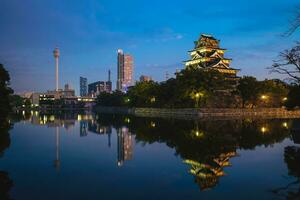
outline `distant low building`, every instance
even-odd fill
[[[110,81],[98,81],[93,83],[92,83],[88,85],[88,95],[92,97],[96,97],[97,96],[101,93],[104,92],[111,93],[112,91],[112,82]]]
[[[142,75],[140,77],[140,82],[148,82],[152,80],[152,78],[150,76]]]
[[[59,91],[49,91],[42,93],[41,92],[37,93],[32,93],[31,97],[30,98],[32,106],[33,107],[35,107],[43,105],[52,105],[57,100],[61,100],[59,101],[61,104],[68,105],[76,105],[82,102],[86,104],[89,104],[94,102],[96,98],[90,97],[79,97],[75,96],[75,90],[70,88],[71,87],[67,84],[66,83],[64,90],[60,89],[57,90]]]
[[[25,92],[23,93],[19,93],[19,96],[23,98],[29,99],[33,93],[34,92]]]
[[[63,91],[62,90],[62,95],[66,97],[71,97],[75,96],[75,90],[70,88],[69,84],[65,84],[65,87]]]

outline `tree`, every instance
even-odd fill
[[[9,100],[12,107],[17,108],[23,107],[21,106],[25,103],[24,102],[25,99],[18,95],[11,95],[10,98],[10,100]]]
[[[104,92],[97,96],[97,100],[96,100],[98,105],[103,106],[124,106],[125,104],[124,97],[125,99],[124,93],[123,93],[120,91],[115,91],[112,93],[108,93]]]
[[[247,76],[243,76],[239,81],[239,85],[238,83],[237,89],[242,99],[242,106],[244,108],[248,102],[249,105],[250,103],[252,107],[256,104],[259,94],[260,90],[259,83],[256,79],[255,77]]]
[[[289,28],[289,29],[286,33],[285,35],[289,36],[295,32],[300,26],[300,7],[298,7],[295,17]]]
[[[137,82],[135,86],[134,87],[130,87],[127,94],[129,100],[128,104],[131,106],[144,107],[155,107],[156,103],[156,102],[158,99],[158,90],[159,84],[153,81],[149,81],[147,82]]]
[[[259,82],[260,86],[259,92],[260,100],[260,106],[269,107],[279,107],[283,105],[287,99],[288,89],[288,85],[284,82],[280,80],[276,79],[269,80],[267,79],[263,81],[261,81]]]
[[[296,107],[300,107],[300,86],[298,85],[292,85],[289,90],[289,92],[287,96],[287,100],[285,104],[287,108],[288,109],[292,109]]]
[[[206,106],[210,103],[212,103],[212,97],[216,95],[220,91],[229,91],[231,88],[229,81],[227,81],[223,74],[215,70],[210,70],[196,69],[192,68],[190,69],[185,69],[178,73],[177,72],[176,78],[177,84],[176,93],[178,93],[182,106],[186,107],[188,105],[194,107],[202,106]]]
[[[273,62],[275,63],[269,69],[272,71],[270,72],[275,72],[281,74],[289,76],[289,78],[298,83],[300,83],[300,42],[297,42],[295,47],[292,48],[284,51],[279,54],[279,59]]]
[[[4,117],[10,110],[11,109],[9,101],[9,97],[13,92],[13,91],[9,86],[10,77],[8,72],[1,63],[0,65],[0,117]]]

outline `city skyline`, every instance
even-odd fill
[[[83,3],[77,1],[70,3],[59,1],[43,2],[29,1],[25,4],[21,4],[16,0],[4,0],[0,4],[3,9],[0,19],[0,24],[3,28],[1,35],[0,60],[7,68],[11,75],[11,85],[16,92],[33,91],[44,91],[54,89],[48,83],[55,83],[54,61],[52,54],[53,48],[57,46],[61,50],[60,65],[60,83],[69,82],[76,91],[79,95],[79,76],[87,77],[90,82],[105,79],[107,68],[112,70],[112,81],[115,88],[117,70],[116,55],[116,49],[121,48],[135,57],[135,81],[143,74],[147,74],[157,81],[163,81],[167,70],[171,77],[175,71],[185,66],[181,63],[189,57],[185,53],[192,48],[191,42],[202,33],[211,34],[220,39],[222,43],[229,51],[227,56],[233,59],[232,67],[241,69],[240,75],[252,75],[260,79],[275,77],[281,77],[276,74],[270,74],[266,68],[270,66],[280,52],[292,46],[299,36],[299,32],[289,37],[282,37],[282,34],[288,30],[289,23],[293,18],[295,6],[299,4],[296,0],[292,0],[287,3],[278,0],[272,1],[272,7],[268,1],[261,2],[257,0],[251,1],[230,1],[224,2],[218,1],[213,5],[203,1],[195,1],[189,4],[179,1],[174,1],[170,4],[156,1],[140,6],[138,1],[123,2],[117,9],[113,3],[105,1],[87,1]],[[202,12],[197,12],[197,7],[206,5],[206,10]]]

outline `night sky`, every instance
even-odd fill
[[[33,91],[46,91],[55,87],[54,77],[55,73],[54,60],[52,52],[57,45],[61,51],[60,66],[60,86],[68,82],[78,93],[79,83],[79,76],[87,77],[89,82],[107,79],[107,71],[111,68],[113,84],[115,88],[117,68],[116,57],[116,51],[120,48],[134,56],[135,64],[135,77],[137,81],[140,75],[148,75],[159,81],[164,80],[166,70],[171,75],[178,69],[183,69],[182,61],[189,59],[187,51],[193,49],[193,41],[198,39],[201,33],[211,34],[221,41],[221,47],[229,49],[226,56],[233,59],[232,67],[241,69],[240,75],[253,75],[259,79],[279,77],[275,74],[270,74],[266,68],[270,66],[280,51],[290,47],[300,38],[300,30],[287,38],[282,36],[288,29],[290,22],[295,14],[299,0],[223,0],[205,1],[199,0],[191,1],[175,0],[171,1],[155,0],[148,1],[138,0],[126,0],[120,1],[104,0],[0,0],[0,61],[11,74],[11,85],[16,92]]]

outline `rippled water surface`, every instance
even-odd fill
[[[139,118],[131,116],[96,114],[63,113],[55,114],[32,112],[10,117],[11,126],[10,130],[2,128],[0,135],[0,199],[129,199],[300,199],[300,120],[291,119],[257,120],[248,119],[240,120],[222,120],[214,121],[210,120],[192,121],[150,118]]]

